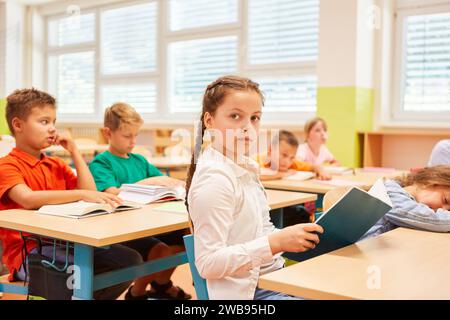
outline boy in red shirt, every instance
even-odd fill
[[[58,204],[82,200],[90,202],[109,203],[114,207],[122,202],[117,196],[96,191],[96,186],[93,178],[74,142],[69,135],[61,135],[56,132],[55,124],[56,120],[56,103],[54,98],[46,93],[33,89],[17,90],[7,97],[6,116],[9,128],[16,140],[16,147],[6,156],[0,159],[0,210],[21,208],[30,209],[35,209],[48,204]],[[37,244],[30,240],[24,241],[19,232],[0,228],[0,239],[3,243],[3,259],[10,272],[10,280],[25,280],[26,274],[26,261],[22,257],[22,252],[32,253],[37,251]],[[100,249],[94,250],[94,273],[99,270],[103,272],[142,263],[142,259],[136,251],[120,245],[113,245],[108,250]],[[54,144],[61,145],[70,153],[77,172],[77,177],[73,172],[61,159],[46,156],[40,151]],[[115,299],[128,287],[131,282],[128,282],[94,292],[94,299]],[[52,247],[42,247],[42,255],[52,254]],[[73,254],[69,260],[73,263]],[[65,255],[61,254],[61,258],[65,259]]]

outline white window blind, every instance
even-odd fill
[[[403,58],[404,60],[403,67],[403,100],[402,107],[404,111],[421,112],[437,112],[450,111],[450,12],[445,13],[410,16],[405,19],[404,27],[405,43]]]
[[[169,104],[171,111],[198,112],[201,108],[201,97],[207,85],[220,76],[229,74],[236,73],[237,63],[237,37],[235,36],[213,38],[176,42],[169,44],[169,61],[168,66],[170,70],[169,75],[170,83],[170,100]]]
[[[74,14],[74,15],[55,20],[49,21],[48,30],[48,45],[58,47],[64,46],[92,42],[95,40],[95,14],[91,13],[89,14]]]
[[[155,70],[156,64],[156,24],[157,6],[156,2],[141,4],[103,11],[101,17],[101,58],[102,74],[136,73]]]
[[[80,14],[48,17],[47,26],[48,91],[58,98],[59,113],[65,115],[64,119],[70,121],[73,113],[76,119],[98,120],[105,107],[119,101],[127,102],[143,114],[157,115],[162,119],[186,119],[201,109],[201,98],[207,84],[219,77],[228,74],[244,74],[261,83],[261,88],[266,94],[266,111],[280,112],[281,118],[284,112],[310,112],[316,110],[316,69],[319,14],[319,0],[151,0],[139,1],[120,1],[83,10]]]
[[[317,81],[316,76],[297,76],[293,77],[277,77],[255,78],[264,94],[265,98],[265,102],[264,111],[273,112],[277,112],[281,111],[286,112],[315,112],[316,108],[316,91]]]
[[[237,22],[238,7],[237,9],[238,1],[236,0],[169,0],[170,20],[170,30],[175,31],[185,29],[210,26]]]
[[[293,62],[317,60],[318,44],[319,8],[319,0],[249,0],[249,7],[248,48],[248,60],[251,65],[259,64]]]
[[[124,102],[129,104],[142,114],[154,112],[156,109],[156,87],[154,83],[142,83],[138,84],[128,84],[106,85],[102,85],[102,102],[103,110],[117,102]]]
[[[64,54],[50,57],[48,66],[49,68],[49,83],[50,93],[56,95],[59,113],[64,114],[91,114],[95,112],[95,100],[94,59],[94,52],[78,52],[76,53]]]

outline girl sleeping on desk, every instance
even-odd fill
[[[398,227],[405,227],[436,232],[450,232],[450,165],[442,165],[440,166],[430,167],[424,168],[416,172],[392,179],[384,179],[384,183],[389,197],[392,203],[392,209],[371,228],[360,240],[376,236],[394,229]],[[351,187],[345,187],[330,191],[325,195],[323,205],[325,211],[333,205]]]

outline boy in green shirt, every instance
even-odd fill
[[[149,185],[159,185],[172,187],[179,185],[183,186],[185,182],[165,176],[155,167],[148,162],[145,157],[131,152],[135,146],[136,140],[139,130],[143,123],[141,116],[130,106],[124,103],[116,103],[105,110],[103,131],[109,142],[109,150],[97,155],[89,166],[95,181],[97,190],[118,195],[122,184],[127,183],[135,183]],[[177,286],[173,286],[170,279],[174,269],[169,269],[144,277],[135,280],[134,284],[128,291],[125,298],[131,300],[153,298],[176,299],[191,299],[190,295]],[[174,232],[157,237],[151,237],[130,241],[123,243],[139,252],[145,261],[152,260],[184,251],[182,236],[184,231]],[[150,291],[145,290],[150,282],[152,287]]]

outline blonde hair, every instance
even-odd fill
[[[407,174],[400,177],[396,177],[395,180],[403,187],[411,186],[412,185],[416,185],[422,188],[430,188],[439,187],[450,188],[450,165],[438,165],[440,166],[428,167],[424,168],[414,173]]]
[[[135,109],[129,105],[122,102],[118,102],[107,108],[106,108],[104,116],[104,126],[114,131],[120,129],[124,125],[137,125],[139,126],[143,124],[143,120],[139,113]]]
[[[316,124],[320,122],[323,124],[325,131],[327,131],[327,125],[324,119],[319,117],[316,117],[309,120],[305,123],[304,129],[304,133],[307,138],[309,134],[312,129]]]

